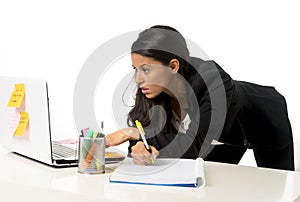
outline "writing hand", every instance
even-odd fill
[[[159,154],[159,153],[156,148],[150,145],[150,147],[152,151],[152,153],[149,153],[147,149],[145,147],[144,143],[141,141],[140,141],[135,144],[137,145],[132,146],[131,150],[131,156],[133,157],[133,161],[135,164],[142,165],[147,165],[152,164],[152,160],[156,158]]]

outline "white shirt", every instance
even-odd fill
[[[188,114],[186,114],[185,118],[181,121],[175,112],[173,110],[173,117],[171,121],[173,125],[177,130],[177,131],[181,133],[186,134],[186,132],[188,128],[190,123],[191,123],[191,120]],[[211,143],[211,145],[221,145],[225,143],[223,143],[218,141],[214,139],[213,139]]]
[[[180,119],[174,111],[173,112],[173,116],[171,122],[176,129],[179,131],[177,132],[183,133],[185,134],[188,128],[190,123],[191,123],[191,120],[188,114],[186,114],[186,115],[182,121]]]

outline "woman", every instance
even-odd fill
[[[294,170],[293,138],[284,97],[272,87],[262,86],[246,82],[233,80],[215,61],[204,61],[199,58],[190,57],[186,42],[182,35],[176,29],[166,26],[154,26],[140,33],[138,38],[131,47],[131,53],[132,65],[135,70],[135,81],[138,87],[135,99],[135,103],[128,116],[128,127],[106,136],[107,146],[114,146],[129,140],[129,153],[137,164],[145,165],[150,164],[153,157],[189,158],[203,157],[204,160],[238,164],[248,147],[253,149],[257,165],[263,167]],[[151,155],[145,148],[135,124],[135,120],[139,120],[145,128],[147,141],[152,151]]]

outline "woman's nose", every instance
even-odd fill
[[[135,76],[135,80],[136,84],[140,85],[140,84],[144,82],[143,76],[142,76],[140,71],[137,71]]]

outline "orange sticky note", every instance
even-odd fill
[[[14,90],[11,94],[11,96],[9,100],[8,106],[11,107],[15,107],[19,108],[21,104],[25,94],[25,85],[23,84],[15,84],[14,89]]]
[[[14,131],[14,136],[23,136],[29,120],[29,116],[27,112],[20,112],[21,117],[20,118],[18,126],[15,132]]]

